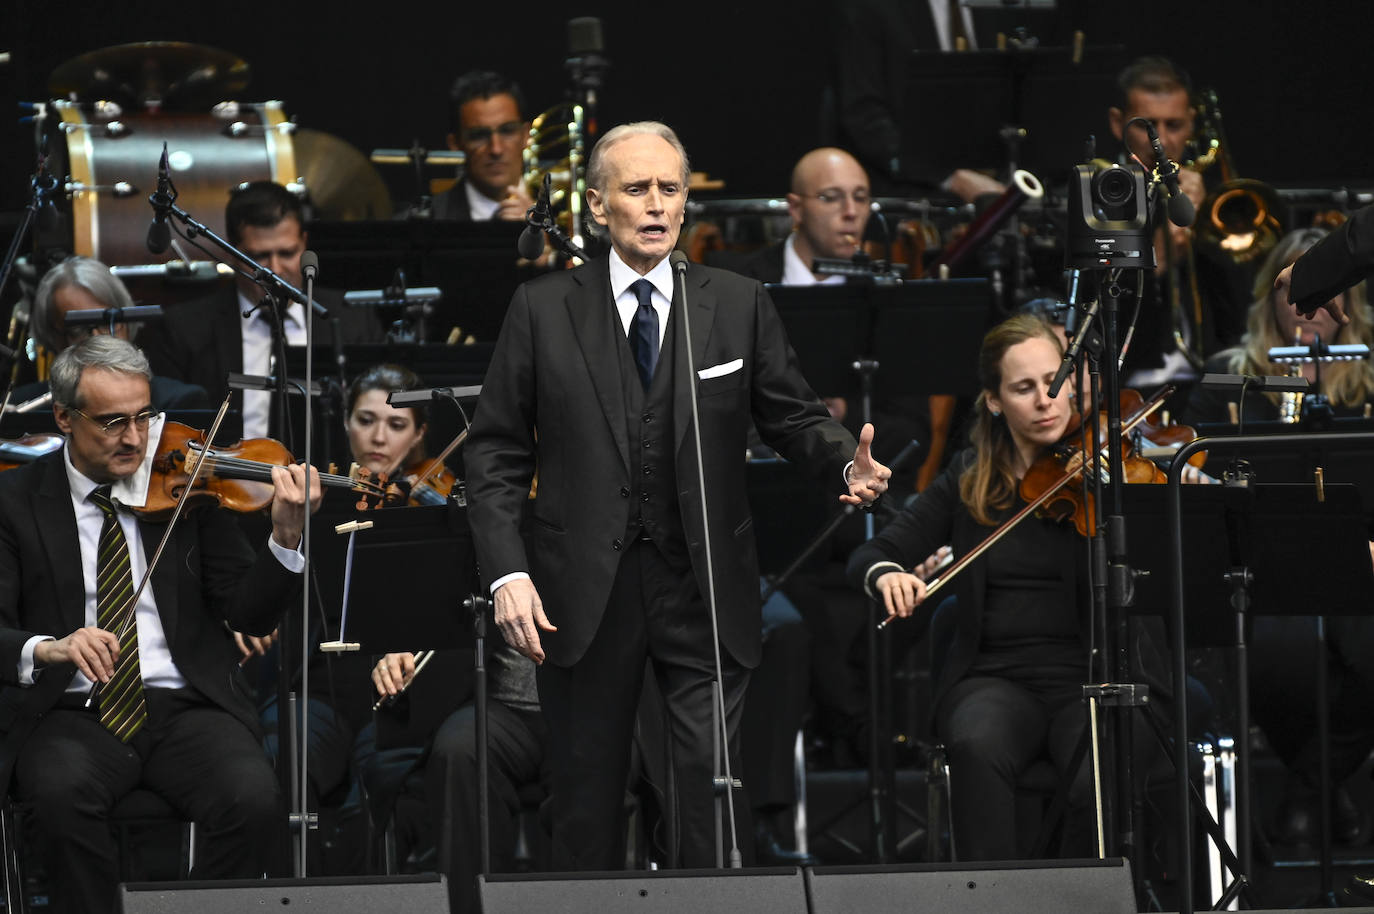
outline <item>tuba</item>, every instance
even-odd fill
[[[1199,209],[1194,227],[1195,243],[1224,260],[1239,264],[1258,263],[1273,249],[1283,232],[1283,226],[1277,214],[1281,211],[1279,196],[1271,186],[1257,180],[1237,178],[1225,133],[1217,93],[1210,89],[1204,91],[1198,100],[1202,152],[1187,165],[1198,173],[1217,165],[1222,183],[1207,194]]]

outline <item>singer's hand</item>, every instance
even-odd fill
[[[77,630],[62,639],[40,641],[34,646],[33,657],[36,667],[71,661],[91,682],[107,683],[112,678],[119,655],[119,640],[113,633],[95,626],[89,626]]]
[[[532,582],[525,578],[515,578],[502,585],[495,593],[495,621],[508,644],[537,664],[541,664],[545,658],[538,630],[553,631],[558,630],[545,616],[540,598]]]
[[[253,655],[264,656],[278,635],[278,630],[274,631],[268,635],[260,637],[250,635],[246,636],[235,630],[231,630],[236,644],[240,652],[239,665],[245,664]]]
[[[867,422],[862,429],[848,478],[849,494],[840,496],[840,500],[848,504],[859,505],[871,504],[887,490],[891,471],[872,457],[871,446],[874,436],[874,426]]]
[[[514,184],[507,187],[507,192],[505,197],[501,202],[494,218],[505,221],[525,222],[527,211],[535,204],[522,184]]]

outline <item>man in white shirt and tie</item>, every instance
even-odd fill
[[[296,592],[304,561],[298,550],[306,515],[303,467],[273,467],[272,534],[255,550],[245,539],[231,513],[210,505],[190,508],[179,522],[147,586],[138,590],[167,525],[131,514],[149,488],[151,438],[162,422],[150,405],[148,362],[132,344],[114,337],[97,335],[63,351],[51,369],[55,418],[67,439],[62,451],[0,476],[0,719],[2,777],[28,815],[51,882],[51,911],[92,912],[114,911],[118,853],[106,820],[115,803],[138,785],[154,789],[187,819],[199,823],[207,840],[194,874],[206,878],[252,877],[265,872],[281,820],[276,780],[261,751],[256,719],[227,624],[254,635],[269,632]]]

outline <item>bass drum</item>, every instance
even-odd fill
[[[244,182],[268,179],[296,190],[301,185],[292,136],[295,125],[287,120],[278,101],[257,104],[221,103],[205,114],[157,111],[110,115],[105,105],[55,102],[66,143],[72,253],[94,257],[109,265],[157,263],[180,258],[174,247],[161,255],[152,255],[146,248],[146,236],[152,213],[147,197],[155,190],[163,142],[167,143],[171,176],[178,193],[177,204],[213,231],[224,235],[224,209],[232,189]],[[194,261],[209,256],[188,248],[185,254]]]

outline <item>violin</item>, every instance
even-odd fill
[[[409,503],[416,505],[437,505],[444,504],[453,488],[459,483],[456,475],[446,467],[445,461],[449,455],[461,445],[468,435],[468,430],[464,429],[433,459],[416,461],[406,468],[404,478],[410,487]]]
[[[1064,438],[1033,463],[1022,477],[1019,492],[1024,502],[1037,504],[1042,515],[1061,521],[1072,517],[1079,535],[1089,536],[1089,518],[1096,516],[1090,493],[1085,495],[1081,487],[1065,485],[1091,462],[1082,458],[1090,443],[1090,433],[1081,412],[1073,415]],[[1149,418],[1172,393],[1173,387],[1166,387],[1147,403],[1135,390],[1122,390],[1121,397],[1123,437],[1121,441],[1123,482],[1129,484],[1164,484],[1168,477],[1151,459],[1142,456],[1136,446]],[[1101,450],[1106,450],[1107,414],[1103,411],[1099,416]]]
[[[54,433],[36,433],[13,439],[0,439],[0,471],[10,470],[31,462],[62,447],[64,442],[64,436]]]
[[[432,461],[422,460],[413,463],[404,470],[403,478],[409,486],[409,505],[436,505],[445,504],[453,488],[458,482],[456,475],[446,467],[440,458]]]
[[[247,439],[226,447],[206,447],[203,432],[180,423],[169,421],[164,423],[153,460],[146,501],[143,507],[132,509],[146,518],[161,518],[172,512],[197,467],[200,471],[189,495],[190,500],[209,501],[235,512],[246,513],[266,509],[272,501],[271,467],[289,465],[295,461],[283,444],[271,438]],[[354,479],[336,474],[318,473],[321,485],[349,489],[359,493],[358,510],[364,510],[397,497],[396,490],[385,485],[385,481],[373,481],[366,478]]]

